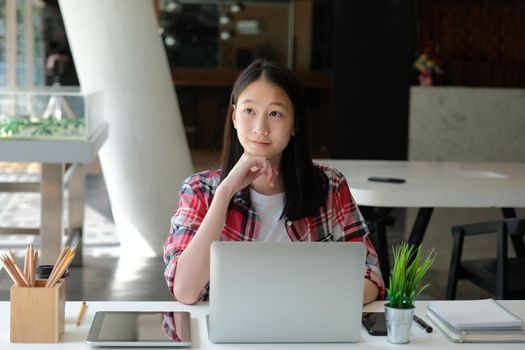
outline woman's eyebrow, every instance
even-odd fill
[[[251,99],[246,99],[242,101],[238,104],[252,103],[255,103],[255,101]]]
[[[288,105],[282,102],[277,101],[275,102],[270,103],[270,105],[276,105],[281,107],[285,109],[289,109]]]
[[[275,102],[271,102],[270,105],[276,105],[281,107],[285,109],[289,109],[288,105],[283,102],[277,101],[273,101]],[[246,100],[242,100],[239,104],[241,105],[242,104],[249,103],[253,103],[257,104],[257,102],[255,100],[251,99],[244,99]]]

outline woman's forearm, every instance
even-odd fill
[[[376,284],[369,280],[369,279],[365,278],[364,281],[364,287],[363,304],[367,304],[372,302],[376,300],[379,294],[379,289]]]
[[[216,192],[209,209],[194,237],[180,256],[178,261],[174,279],[173,293],[180,302],[188,304],[195,303],[198,299],[202,290],[209,281],[210,255],[210,247],[213,242],[219,240],[224,223],[229,203],[233,195],[232,191],[224,187],[219,186]]]

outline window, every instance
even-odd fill
[[[44,53],[43,34],[43,21],[42,21],[44,2],[40,0],[0,0],[0,85],[11,87],[27,87],[44,84]]]

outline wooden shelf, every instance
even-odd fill
[[[175,86],[213,87],[231,87],[239,73],[239,70],[233,69],[217,69],[195,68],[172,68],[172,78]]]
[[[214,87],[231,88],[240,72],[240,70],[234,69],[179,68],[172,68],[172,79],[175,86],[186,87]],[[309,89],[330,89],[332,86],[332,77],[331,72],[321,71],[304,71],[296,73],[304,88]]]

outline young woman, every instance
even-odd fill
[[[364,242],[367,252],[364,270],[364,304],[384,296],[384,287],[379,268],[377,255],[367,237],[368,231],[360,212],[350,193],[345,177],[336,170],[323,165],[312,163],[307,136],[305,104],[299,82],[289,69],[259,58],[246,68],[237,79],[233,87],[224,133],[221,169],[202,172],[188,177],[182,185],[178,207],[171,221],[171,231],[164,245],[164,258],[167,265],[165,275],[170,291],[179,302],[190,304],[200,300],[207,300],[211,242],[219,240],[246,241],[319,241]]]

